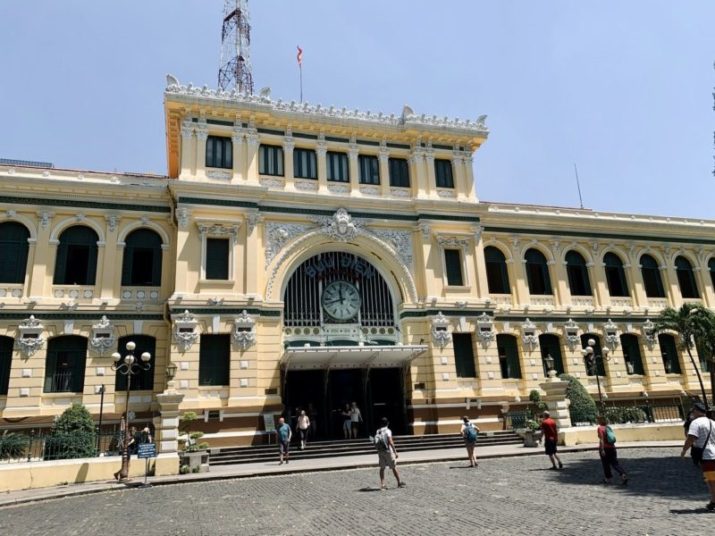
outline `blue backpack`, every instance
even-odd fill
[[[616,443],[616,436],[614,432],[610,426],[606,426],[605,433],[605,439],[607,443],[612,445]]]
[[[477,431],[474,425],[470,422],[466,424],[465,433],[465,439],[469,442],[475,442],[477,439]]]

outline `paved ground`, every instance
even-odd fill
[[[158,486],[148,489],[127,489],[0,508],[0,532],[3,536],[140,534],[159,535],[433,535],[537,535],[711,535],[715,533],[715,513],[705,512],[706,492],[702,478],[689,461],[676,458],[678,449],[640,448],[622,450],[622,461],[632,477],[628,487],[602,485],[597,453],[591,451],[566,453],[564,471],[550,471],[545,456],[531,456],[483,460],[478,470],[466,468],[463,462],[432,463],[403,466],[402,473],[409,487],[397,490],[391,478],[389,491],[377,490],[377,469],[357,469],[329,472],[292,474]]]

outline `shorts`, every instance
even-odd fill
[[[288,454],[289,450],[289,442],[279,441],[279,445],[280,453],[283,454]]]
[[[379,463],[380,470],[384,470],[387,466],[391,469],[395,469],[396,463],[396,459],[393,451],[390,449],[386,450],[378,451]]]
[[[545,437],[544,441],[545,453],[548,455],[553,455],[557,453],[557,440],[553,439],[546,439]]]
[[[344,420],[343,426],[343,430],[349,432],[350,432],[352,427],[351,424],[351,420]]]
[[[702,460],[700,465],[703,473],[704,480],[709,483],[711,482],[715,482],[715,460]]]

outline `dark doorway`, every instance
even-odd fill
[[[284,398],[285,408],[284,415],[294,431],[300,410],[305,410],[311,421],[313,436],[312,440],[321,439],[326,439],[330,437],[326,415],[326,370],[311,370],[301,371],[289,371],[285,385]]]
[[[388,368],[384,369],[372,369],[369,374],[369,391],[371,402],[369,419],[365,417],[369,434],[373,434],[380,426],[380,420],[384,417],[389,418],[391,431],[397,435],[403,435],[409,433],[406,429],[402,369],[398,368]]]

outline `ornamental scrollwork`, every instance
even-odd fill
[[[617,346],[619,341],[618,330],[618,326],[609,318],[607,323],[604,324],[605,338],[606,343],[610,346],[611,350],[615,350]]]
[[[363,223],[354,220],[345,208],[340,208],[330,217],[324,217],[318,218],[314,221],[319,224],[323,233],[336,240],[344,242],[353,240],[359,233]]]
[[[409,231],[386,230],[370,230],[370,232],[392,247],[404,265],[411,267],[413,260],[413,254],[412,235]]]
[[[434,343],[442,349],[452,340],[452,336],[448,329],[449,323],[449,319],[440,312],[432,319],[432,327],[431,332]]]
[[[92,347],[102,355],[106,349],[107,350],[114,347],[116,340],[114,327],[106,316],[101,317],[100,321],[92,326],[92,336],[89,342]]]
[[[578,334],[579,330],[579,327],[573,319],[569,318],[569,321],[564,324],[565,335],[565,339],[569,347],[570,351],[573,352],[576,347],[580,345],[580,338]]]
[[[483,348],[486,349],[492,341],[494,341],[496,337],[493,320],[491,316],[486,313],[482,313],[477,319],[477,335],[482,344]]]
[[[230,224],[207,222],[197,222],[197,226],[202,237],[204,236],[223,237],[231,237],[233,244],[236,244],[238,239],[238,231],[240,227],[240,223],[236,224]]]
[[[198,322],[193,315],[187,309],[182,314],[175,318],[174,323],[174,339],[179,348],[182,353],[190,349],[195,342],[199,339],[198,326]]]
[[[527,347],[530,352],[534,350],[538,345],[538,337],[536,334],[536,325],[527,317],[525,321],[522,325],[522,338],[523,344]]]
[[[45,327],[32,314],[28,319],[24,320],[18,327],[21,336],[15,340],[17,346],[25,357],[29,357],[42,347],[44,340],[42,333]]]
[[[643,325],[642,328],[645,340],[645,341],[651,351],[656,341],[656,327],[654,323],[648,318]]]
[[[288,241],[298,236],[303,235],[309,230],[309,226],[301,224],[293,224],[269,222],[265,226],[266,231],[265,258],[265,266],[267,267]]]
[[[254,344],[256,340],[255,325],[256,322],[254,318],[248,314],[246,310],[243,310],[241,314],[235,318],[234,324],[233,337],[234,342],[240,349],[244,351]]]

